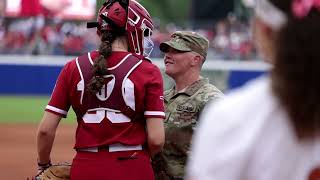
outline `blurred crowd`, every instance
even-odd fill
[[[38,55],[78,55],[88,50],[96,49],[97,45],[98,39],[94,31],[87,31],[85,22],[68,22],[57,20],[50,20],[39,17],[34,18],[20,19],[6,19],[0,29],[0,54],[18,54],[23,55],[27,54]]]
[[[33,18],[13,19],[0,19],[0,54],[15,54],[24,55],[28,54],[35,55],[69,55],[73,56],[81,54],[86,51],[90,51],[97,48],[99,41],[95,31],[86,28],[86,23],[82,21],[64,21],[56,19],[46,19],[42,17],[31,17]],[[199,29],[196,31],[207,37],[210,42],[210,49],[208,55],[208,59],[241,60],[249,60],[256,59],[256,53],[252,43],[249,22],[243,22],[232,16],[215,23],[213,27],[209,29]],[[171,33],[175,31],[184,28],[179,27],[174,24],[169,24],[164,28],[156,28],[153,33],[153,40],[155,47],[151,55],[152,58],[158,58],[163,56],[158,47],[161,42],[168,39]]]

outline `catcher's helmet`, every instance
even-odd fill
[[[98,15],[97,22],[91,22],[87,24],[87,27],[90,28],[96,27],[98,35],[100,35],[102,31],[121,31],[126,32],[128,40],[130,51],[137,54],[145,56],[149,56],[152,50],[154,45],[150,38],[152,33],[153,27],[153,23],[151,17],[146,9],[140,4],[134,0],[107,0],[100,9]]]

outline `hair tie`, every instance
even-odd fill
[[[320,0],[293,0],[292,9],[294,16],[298,18],[303,18],[307,16],[311,10],[312,8],[316,8],[320,10]]]
[[[278,30],[286,24],[288,19],[287,18],[286,14],[283,12],[281,10],[268,0],[257,0],[255,8],[255,12],[257,17],[258,17],[266,24],[274,30]]]

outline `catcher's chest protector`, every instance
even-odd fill
[[[127,116],[133,120],[137,118],[135,111],[125,104],[124,95],[125,90],[123,86],[125,81],[134,69],[138,67],[138,66],[144,61],[133,55],[129,54],[120,61],[120,63],[115,66],[108,69],[108,75],[104,76],[105,80],[105,84],[100,92],[99,92],[94,95],[87,91],[87,87],[93,75],[93,61],[88,57],[97,57],[99,52],[95,51],[93,52],[87,54],[89,55],[84,55],[77,58],[77,63],[79,72],[84,85],[84,90],[81,95],[80,102],[81,106],[80,110],[81,118],[89,110],[100,108],[108,109],[108,110],[116,112],[120,112]],[[106,88],[110,86],[112,88]],[[107,92],[107,90],[110,91],[112,92]]]

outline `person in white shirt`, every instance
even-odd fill
[[[258,49],[264,59],[272,64],[272,68],[268,74],[248,83],[243,87],[228,94],[223,101],[209,104],[200,118],[200,123],[195,133],[187,166],[186,179],[192,180],[320,180],[320,84],[319,80],[320,52],[319,46],[320,40],[320,0],[257,0],[255,8],[256,16],[253,23],[255,39]]]

